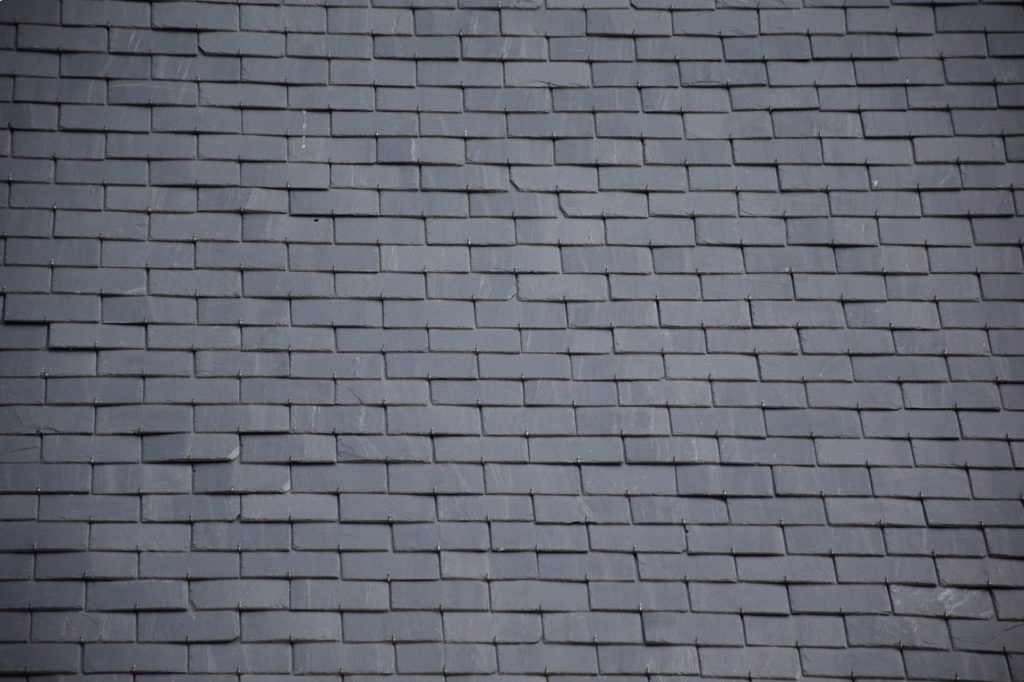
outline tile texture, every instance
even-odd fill
[[[476,680],[839,679],[1024,680],[1024,9],[1019,2],[776,0],[257,0],[225,1],[3,0],[0,6],[0,673],[29,678],[276,680],[294,674],[320,679]]]

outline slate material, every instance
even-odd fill
[[[1024,10],[1019,2],[892,2],[884,0],[447,0],[156,2],[109,0],[2,0],[0,21],[0,672],[18,679],[311,679],[508,680],[829,679],[1024,680]]]

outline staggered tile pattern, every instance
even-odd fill
[[[3,0],[0,12],[2,322],[0,329],[0,673],[139,679],[279,680],[286,676],[531,681],[697,678],[1024,680],[1024,283],[1021,242],[1024,231],[1024,8],[1019,4],[889,4],[880,0],[549,0],[444,0],[189,2]]]

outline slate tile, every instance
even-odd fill
[[[696,526],[689,529],[687,533],[688,552],[692,554],[716,554],[720,553],[739,554],[782,554],[784,542],[781,529],[765,526],[758,527],[754,526],[730,528],[720,528],[713,526]],[[713,597],[705,597],[705,604],[716,601]],[[691,602],[695,604],[693,592],[691,587]],[[708,610],[710,609],[694,607],[694,610]]]
[[[186,608],[186,586],[180,582],[165,581],[119,583],[115,582],[90,584],[87,595],[87,605],[98,610],[180,610]]]
[[[906,660],[907,674],[915,676],[926,675],[933,675],[943,679],[950,679],[961,675],[968,676],[980,676],[995,680],[1010,680],[1004,656],[993,654],[948,651],[937,653],[916,652],[908,653]]]
[[[798,585],[790,587],[790,602],[794,613],[843,614],[857,614],[890,613],[888,593],[884,586],[868,585],[854,585],[842,587],[833,587],[817,585]]]
[[[823,674],[839,673],[840,670],[858,675],[898,676],[904,674],[903,663],[898,653],[890,649],[878,649],[864,648],[862,649],[832,650],[826,649],[807,649],[801,651],[801,664],[805,670]]]
[[[45,522],[46,519],[60,519],[69,520],[73,519],[88,520],[83,514],[61,513],[60,502],[65,501],[64,506],[74,509],[75,503],[67,504],[67,498],[58,499],[39,515],[44,522],[39,523],[32,521],[10,522],[11,531],[9,536],[5,538],[2,544],[4,549],[11,551],[66,551],[86,549],[87,544],[88,528],[81,523],[67,522]],[[116,512],[110,510],[108,504],[108,510],[99,512],[98,516],[115,516]]]
[[[842,619],[825,616],[799,616],[791,617],[769,616],[744,616],[744,623],[748,639],[751,644],[774,646],[792,646],[799,643],[811,646],[830,646],[840,644],[845,638]]]
[[[932,561],[925,558],[901,558],[897,559],[872,557],[844,557],[837,560],[837,575],[840,582],[882,582],[902,584],[920,584],[931,585],[937,582],[936,572]]]
[[[557,644],[503,644],[498,646],[498,660],[500,669],[515,673],[533,673],[546,671],[559,673],[571,673],[594,674],[598,670],[596,649],[593,645]]]
[[[826,557],[791,555],[784,557],[736,557],[737,575],[742,580],[756,580],[771,583],[796,584],[832,584],[836,578],[832,560]],[[768,641],[756,642],[757,638],[750,633],[751,628],[748,624],[748,639],[749,643],[783,644],[774,637],[785,636],[780,632],[770,637],[762,637]],[[825,618],[816,616],[798,616],[802,619]],[[807,639],[813,639],[813,635],[809,635]]]
[[[738,616],[725,614],[699,614],[647,612],[643,614],[645,641],[649,644],[694,644],[711,645],[715,644],[736,645],[743,643],[742,622]]]
[[[737,650],[726,648],[703,647],[699,649],[702,670],[708,674],[735,676],[740,675],[758,675],[787,678],[798,677],[800,664],[796,652],[788,648],[748,647]]]
[[[194,552],[186,553],[164,552],[147,552],[139,559],[139,577],[154,578],[195,579],[236,578],[240,575],[240,559],[238,555],[218,552]]]
[[[784,529],[789,551],[795,554],[808,554],[833,555],[840,546],[845,554],[860,556],[875,556],[884,554],[884,539],[880,529],[865,527],[839,527],[791,526]]]
[[[295,670],[304,673],[333,673],[342,669],[352,672],[357,671],[370,673],[395,670],[394,647],[390,644],[375,644],[325,643],[318,642],[296,644],[293,665]]]
[[[233,643],[231,644],[193,644],[189,646],[189,662],[190,670],[207,673],[248,671],[287,672],[291,649],[286,645],[264,644],[252,645]]]
[[[223,611],[208,611],[183,614],[145,613],[141,615],[139,624],[140,640],[147,641],[179,642],[196,641],[229,641],[239,637],[238,619],[235,613]]]
[[[851,639],[860,645],[893,646],[903,642],[911,644],[916,648],[946,648],[951,640],[943,622],[937,619],[909,617],[850,616],[845,619],[850,632]]]

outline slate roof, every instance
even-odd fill
[[[5,0],[0,5],[0,301],[0,672],[24,678],[275,680],[294,674],[316,679],[509,680],[843,679],[1024,680],[1024,265],[1024,8],[1020,3],[888,2],[881,0],[506,0],[314,0],[223,2]]]

